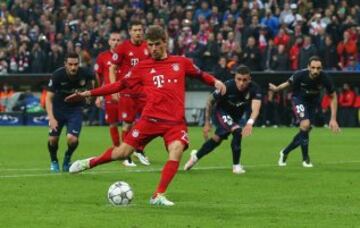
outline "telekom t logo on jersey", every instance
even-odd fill
[[[159,88],[163,87],[165,81],[164,80],[164,75],[156,75],[154,76],[153,77],[153,81],[156,87]]]

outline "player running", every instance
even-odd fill
[[[226,89],[224,84],[207,73],[203,72],[193,65],[189,59],[184,57],[168,55],[166,50],[167,44],[167,37],[165,31],[159,26],[149,26],[146,36],[150,53],[152,58],[141,62],[132,69],[126,76],[116,83],[100,88],[93,90],[71,95],[66,100],[71,101],[80,99],[84,97],[104,95],[115,93],[127,88],[131,88],[138,85],[142,86],[147,97],[147,101],[139,121],[134,125],[122,144],[118,147],[107,149],[101,156],[75,161],[70,168],[70,173],[75,173],[83,171],[114,160],[123,160],[134,152],[135,148],[145,145],[158,136],[163,137],[168,153],[168,160],[163,168],[159,184],[156,190],[150,200],[150,204],[157,205],[171,206],[175,204],[168,200],[164,195],[168,186],[177,172],[180,160],[184,150],[188,147],[188,139],[187,128],[185,120],[185,76],[197,78],[208,85],[213,86],[219,90],[221,94],[225,93]]]
[[[78,139],[81,131],[82,123],[82,108],[86,102],[77,102],[69,104],[63,101],[65,97],[77,91],[83,91],[90,88],[93,88],[94,82],[94,78],[92,74],[85,69],[79,66],[79,56],[75,53],[69,53],[65,58],[65,66],[54,71],[49,82],[46,100],[46,109],[49,120],[49,129],[50,127],[48,142],[48,150],[50,154],[51,161],[50,170],[52,172],[59,172],[60,170],[57,156],[58,144],[62,129],[66,124],[67,128],[67,143],[68,147],[63,160],[62,168],[64,172],[68,172],[70,167],[71,157],[77,147],[79,142]]]
[[[141,61],[150,58],[150,57],[146,42],[144,39],[144,27],[140,21],[131,21],[128,28],[130,39],[126,40],[120,45],[118,45],[112,58],[113,67],[110,68],[110,79],[111,83],[121,79],[135,66]],[[136,117],[140,115],[144,106],[146,100],[143,92],[140,86],[135,86],[132,88],[127,88],[121,91],[120,96],[119,104],[121,119],[123,120],[122,133],[122,140],[125,138],[135,121]],[[143,165],[151,165],[142,148],[136,148],[136,152],[134,154]],[[136,166],[134,162],[133,163],[130,157],[122,163],[126,166]],[[111,95],[116,97],[116,94]]]
[[[111,65],[111,61],[114,51],[117,46],[121,41],[121,37],[119,33],[113,32],[110,36],[108,40],[109,49],[100,53],[97,58],[94,68],[96,75],[97,82],[99,86],[110,84],[109,69]],[[120,121],[118,98],[119,99],[117,94],[110,95],[104,96],[105,104],[105,118],[109,126],[110,135],[114,146],[120,146],[120,138],[118,128],[118,124]],[[96,105],[101,108],[103,97],[98,97],[96,100]]]
[[[292,104],[295,115],[300,122],[299,126],[300,130],[295,136],[292,141],[287,147],[280,151],[280,157],[278,163],[279,166],[286,166],[286,161],[290,152],[299,146],[301,147],[303,161],[302,163],[303,167],[309,168],[314,167],[310,160],[308,149],[309,141],[309,133],[311,129],[311,123],[315,115],[316,108],[320,103],[320,95],[321,87],[325,87],[326,91],[331,97],[331,103],[330,107],[331,111],[331,116],[329,124],[330,129],[334,132],[339,132],[340,130],[339,126],[336,120],[337,110],[337,95],[332,82],[327,74],[322,69],[322,63],[320,57],[314,56],[309,59],[308,68],[297,72],[290,77],[287,81],[277,86],[270,83],[269,85],[269,89],[276,92],[292,86],[293,93],[292,98]]]
[[[226,94],[222,95],[217,91],[213,92],[209,97],[206,107],[205,118],[205,124],[203,130],[204,136],[207,141],[202,146],[199,151],[194,150],[191,154],[190,158],[184,167],[185,171],[189,170],[203,157],[211,152],[220,145],[222,141],[227,139],[230,134],[232,134],[231,146],[233,159],[233,174],[242,174],[246,171],[240,163],[241,149],[241,144],[242,136],[249,136],[252,132],[252,127],[259,114],[262,96],[259,86],[251,81],[250,70],[247,66],[241,65],[236,69],[235,78],[225,82],[226,90]],[[251,115],[243,129],[239,125],[245,110],[251,106]],[[215,133],[209,140],[208,138],[208,134],[211,129],[210,115],[216,128]]]

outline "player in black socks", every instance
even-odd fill
[[[189,161],[185,165],[184,170],[189,170],[204,156],[213,151],[218,145],[232,133],[232,139],[231,146],[233,158],[233,173],[238,174],[246,173],[240,163],[241,147],[241,142],[242,136],[249,136],[252,132],[252,127],[259,113],[262,95],[259,88],[255,83],[251,81],[250,71],[248,67],[242,65],[237,68],[234,79],[228,80],[225,84],[227,89],[225,94],[221,95],[218,91],[213,92],[209,97],[206,108],[205,121],[204,129],[203,130],[205,139],[207,140],[198,151],[194,150],[191,154]],[[243,129],[240,126],[240,121],[246,108],[251,106],[251,115]],[[208,140],[208,134],[211,128],[210,115],[212,118],[212,122],[216,127],[215,134]]]
[[[311,123],[315,115],[315,108],[320,105],[320,97],[321,87],[325,87],[326,91],[330,95],[332,99],[330,107],[331,109],[331,116],[329,124],[330,129],[334,132],[339,132],[340,129],[336,120],[337,108],[337,95],[334,86],[329,77],[326,73],[322,71],[322,63],[320,57],[314,56],[309,59],[308,68],[297,72],[290,77],[287,81],[277,86],[270,83],[269,85],[269,89],[275,92],[282,90],[291,86],[293,91],[292,100],[293,109],[296,117],[300,122],[299,126],[300,130],[295,136],[290,144],[282,150],[280,152],[280,157],[278,163],[279,166],[286,166],[286,159],[291,151],[299,146],[301,146],[303,161],[302,163],[303,167],[311,168],[313,166],[310,160],[308,149],[309,145],[309,133],[311,129]]]

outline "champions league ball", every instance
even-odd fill
[[[117,206],[122,205],[128,205],[132,200],[134,195],[132,190],[129,184],[123,181],[118,181],[114,183],[109,187],[107,198],[108,196],[108,201],[113,205]]]

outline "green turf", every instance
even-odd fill
[[[158,183],[160,170],[166,158],[162,140],[155,140],[146,148],[152,163],[151,167],[124,168],[117,162],[99,167],[80,175],[49,174],[49,160],[46,147],[47,129],[39,127],[0,127],[0,227],[193,227],[360,227],[360,148],[359,137],[360,129],[344,129],[340,135],[334,135],[327,129],[318,128],[313,130],[310,137],[310,154],[315,167],[311,169],[302,168],[300,151],[296,150],[290,155],[287,167],[277,167],[278,151],[290,141],[297,130],[293,128],[264,129],[256,128],[252,136],[243,140],[243,149],[242,162],[248,172],[244,175],[237,176],[231,173],[231,153],[228,141],[200,162],[195,169],[187,173],[180,171],[168,190],[168,197],[177,204],[171,208],[152,207],[148,203],[149,198]],[[98,154],[111,144],[106,127],[84,127],[80,141],[80,145],[74,156],[75,159]],[[106,192],[111,183],[122,179],[132,186],[136,197],[129,207],[114,207],[107,203]],[[191,149],[197,148],[202,144],[201,128],[190,128]],[[62,139],[59,156],[62,158],[66,143]],[[190,154],[187,150],[181,165],[180,170]]]

